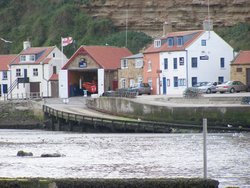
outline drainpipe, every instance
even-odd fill
[[[186,88],[188,88],[189,80],[188,79],[189,75],[188,72],[188,52],[189,51],[185,50],[186,54]]]

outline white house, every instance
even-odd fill
[[[8,93],[8,88],[10,85],[10,75],[9,64],[15,59],[17,55],[16,54],[14,55],[0,55],[0,99],[4,99],[4,95]]]
[[[234,57],[234,49],[212,30],[192,30],[194,31],[171,32],[159,39],[156,39],[152,45],[146,50],[145,54],[150,58],[149,54],[159,54],[159,62],[152,62],[152,66],[156,66],[155,64],[159,63],[159,79],[157,87],[160,88],[158,94],[182,94],[185,88],[192,86],[198,82],[207,81],[212,81],[210,82],[218,81],[222,82],[230,79],[230,63]]]
[[[18,98],[41,97],[58,97],[58,73],[68,59],[56,46],[46,47],[31,47],[30,41],[24,41],[24,48],[18,56],[14,59],[10,65],[10,86],[8,89],[8,98]]]

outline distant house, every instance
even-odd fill
[[[182,94],[185,88],[192,86],[198,82],[205,81],[218,81],[222,82],[230,79],[230,63],[234,57],[233,48],[213,31],[205,30],[192,30],[194,31],[170,32],[164,36],[158,39],[155,39],[153,44],[144,51],[144,75],[143,73],[144,82],[150,83],[153,89],[153,94]]]
[[[121,66],[119,70],[118,68],[118,81],[119,79],[118,87],[120,88],[124,88],[133,86],[135,83],[139,83],[143,81],[143,54],[141,53],[138,54],[122,58],[121,61]]]
[[[67,58],[56,46],[46,47],[31,47],[31,43],[28,41],[24,41],[24,48],[16,58],[14,59],[10,65],[11,76],[10,77],[10,86],[8,90],[8,98],[18,98],[41,97],[58,97],[58,73],[67,60]]]
[[[4,99],[3,98],[5,94],[6,96],[8,92],[8,88],[10,85],[10,71],[9,66],[11,62],[15,59],[17,55],[0,55],[0,98]]]
[[[231,80],[236,80],[240,81],[248,86],[249,90],[250,88],[250,51],[240,51],[239,53],[232,62],[231,65]]]
[[[102,95],[104,91],[109,90],[116,90],[118,87],[118,68],[120,68],[120,62],[122,58],[133,54],[126,48],[122,48],[109,46],[81,46],[72,56],[65,65],[59,75],[60,95],[61,98],[65,98],[79,95],[83,95],[84,90],[89,91],[89,94],[95,94]],[[87,83],[95,85],[98,88],[92,92],[88,90],[86,82]]]

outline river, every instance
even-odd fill
[[[181,177],[203,177],[203,135],[198,133],[190,134],[97,134],[58,132],[35,130],[13,130],[1,129],[0,134],[0,177],[42,177],[61,178],[65,177],[80,178],[157,178],[164,177],[168,178]],[[243,188],[250,187],[250,133],[209,133],[207,137],[208,178],[217,179],[220,183],[219,187],[236,186]],[[44,153],[59,153],[65,156],[58,158],[43,158],[39,157]],[[16,154],[20,150],[34,153],[32,157],[17,157]]]

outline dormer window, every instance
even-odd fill
[[[154,47],[157,48],[161,47],[161,40],[155,40],[154,43]]]
[[[171,47],[174,45],[174,40],[171,36],[171,38],[168,38],[167,41],[168,46]]]
[[[29,57],[29,61],[34,62],[35,60],[35,55],[30,55]]]
[[[26,60],[26,56],[25,55],[21,55],[20,57],[20,61],[23,62],[27,61]]]
[[[177,37],[177,45],[179,46],[183,46],[184,43],[183,38],[184,37]]]
[[[35,55],[21,55],[20,58],[20,62],[35,62]]]

